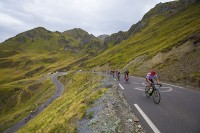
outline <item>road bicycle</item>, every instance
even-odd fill
[[[151,95],[153,97],[153,101],[157,104],[160,102],[161,98],[161,97],[160,93],[158,89],[163,85],[159,84],[155,84],[157,85],[153,84],[152,87],[146,86],[145,87],[145,93],[147,98],[149,98]]]
[[[130,82],[130,80],[129,76],[125,76],[124,79],[127,84],[131,83]]]
[[[120,81],[120,74],[115,75],[117,76],[118,81]]]

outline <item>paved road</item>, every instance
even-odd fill
[[[161,101],[158,105],[154,103],[152,97],[146,98],[144,91],[144,87],[146,83],[145,79],[140,78],[136,77],[130,77],[130,84],[125,84],[124,80],[118,81],[120,87],[127,101],[130,105],[133,110],[140,120],[141,123],[147,133],[155,132],[170,133],[200,133],[200,91],[184,88],[163,83],[163,87],[160,88],[161,96]],[[142,109],[142,111],[144,114],[140,113]],[[141,109],[139,113],[138,106],[140,110]]]
[[[56,87],[56,91],[54,92],[53,96],[42,105],[40,106],[34,111],[26,117],[21,120],[11,127],[5,131],[3,132],[6,133],[13,133],[15,132],[25,125],[27,125],[25,124],[36,116],[41,112],[50,104],[56,99],[61,96],[64,89],[64,88],[63,84],[59,81],[58,82],[57,77],[61,75],[65,75],[67,73],[65,72],[56,72],[58,73],[54,73],[50,75],[49,76],[51,76],[51,79],[53,83]],[[48,76],[45,76],[46,77],[41,80],[45,80]]]

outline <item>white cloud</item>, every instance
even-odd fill
[[[81,28],[92,34],[96,35],[105,34],[110,34],[121,30],[126,31],[134,24],[138,22],[149,9],[154,7],[157,3],[162,2],[166,2],[170,0],[0,0],[0,29],[1,27],[0,36],[1,34],[0,42],[21,32],[40,26],[44,27],[49,30],[56,31],[63,31],[68,30],[74,28]]]
[[[0,25],[9,26],[14,26],[12,27],[16,26],[20,26],[23,25],[23,22],[19,20],[18,19],[8,15],[0,12],[0,19],[1,17],[0,21]]]

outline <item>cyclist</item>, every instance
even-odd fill
[[[129,72],[127,68],[124,72],[124,78],[127,79],[129,75]]]
[[[159,83],[160,85],[160,82],[157,75],[155,71],[152,70],[151,72],[147,73],[146,77],[146,81],[150,84],[148,85],[151,89],[152,88],[154,84],[154,79],[156,79],[158,85]],[[153,90],[149,90],[151,91]]]
[[[111,74],[113,77],[114,79],[115,70],[111,70]]]
[[[120,71],[118,69],[116,72],[116,76],[118,79],[119,81],[120,77]]]

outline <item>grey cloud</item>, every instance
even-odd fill
[[[46,0],[0,0],[0,26],[1,30],[0,35],[0,42],[21,32],[37,27],[41,26],[52,31],[63,31],[68,30],[74,28],[81,28],[96,36],[102,34],[110,34],[114,32],[123,31],[127,31],[131,26],[133,24],[137,23],[149,9],[154,7],[156,3],[170,1],[168,0],[106,0]],[[7,16],[7,18],[4,17]]]

